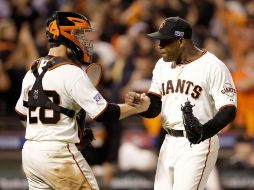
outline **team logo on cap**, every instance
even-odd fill
[[[184,32],[179,31],[175,31],[175,36],[183,37],[184,36]]]
[[[160,29],[164,27],[165,25],[165,21],[164,21],[160,24],[159,29]]]

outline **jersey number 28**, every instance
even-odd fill
[[[34,123],[38,123],[38,118],[44,124],[56,124],[60,119],[60,113],[51,109],[47,109],[42,107],[39,108],[39,117],[32,116],[32,112],[36,110],[39,107],[29,107],[29,123],[33,124]],[[45,90],[45,94],[50,98],[52,98],[51,101],[56,104],[60,104],[60,98],[59,94],[55,91],[49,91]],[[51,114],[51,116],[47,116],[47,112],[49,114]],[[53,111],[53,116],[52,114]]]

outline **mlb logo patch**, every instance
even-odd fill
[[[179,31],[175,31],[175,36],[178,36],[183,37],[184,36],[184,32]]]
[[[97,103],[103,98],[101,94],[99,93],[97,93],[93,98]]]

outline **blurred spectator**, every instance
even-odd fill
[[[109,2],[103,1],[101,1],[99,6],[95,6],[94,11],[89,10],[91,11],[92,21],[94,20],[96,23],[96,30],[97,28],[100,33],[100,37],[99,35],[101,41],[105,41],[114,44],[115,39],[120,35],[126,34],[125,33],[128,27],[120,20],[120,16],[122,13],[122,6],[121,1],[114,1],[114,0]]]
[[[126,85],[130,78],[134,69],[133,60],[132,53],[133,55],[133,45],[132,38],[126,35],[121,35],[116,39],[115,46],[115,50],[117,54],[116,58],[113,63],[111,71],[112,87],[112,95],[115,100],[115,101],[119,101],[120,95],[119,93],[122,88]]]
[[[194,24],[195,22],[195,27],[193,27],[194,31],[193,32],[196,37],[197,35],[197,42],[199,46],[203,46],[203,43],[205,39],[211,35],[210,32],[210,23],[214,15],[215,9],[215,5],[213,0],[205,0],[201,1],[197,0],[193,0],[194,4],[196,7],[196,16]]]
[[[100,40],[100,37],[102,30],[100,21],[101,22],[103,21],[102,14],[95,13],[93,16],[92,24],[93,30],[92,36],[93,44],[93,50],[99,57],[103,58],[101,61],[102,67],[103,65],[104,70],[108,71],[109,68],[114,60],[115,60],[116,56],[115,52],[112,45],[108,42]]]
[[[234,147],[234,151],[233,156],[232,155],[229,159],[228,165],[230,168],[234,168],[239,170],[243,170],[248,168],[253,167],[253,155],[254,151],[253,150],[253,146],[249,138],[243,137],[240,136],[237,140],[237,142]]]
[[[223,23],[224,28],[225,26],[226,33],[225,37],[227,37],[228,43],[229,48],[232,56],[235,61],[236,65],[236,68],[242,64],[243,64],[244,60],[244,52],[248,49],[253,47],[254,36],[253,19],[250,13],[248,12],[253,12],[253,6],[250,6],[252,1],[248,0],[244,1],[242,1],[246,3],[242,3],[241,1],[231,0],[233,1],[225,1],[223,8],[219,8],[220,14],[220,18]],[[248,10],[250,11],[245,11]]]
[[[238,69],[233,72],[233,76],[235,81],[236,89],[238,93],[238,109],[236,118],[235,122],[238,126],[246,128],[246,131],[249,136],[254,136],[254,100],[253,102],[254,93],[254,49],[248,49],[244,54],[245,60],[244,64]]]
[[[154,67],[155,63],[155,61],[150,57],[146,55],[142,56],[139,56],[139,55],[133,58],[133,60],[134,70],[133,70],[130,78],[127,83],[123,86],[122,87],[120,96],[122,101],[123,99],[124,101],[125,94],[130,91],[143,92],[145,92],[150,86],[152,75],[152,71]]]
[[[149,11],[142,11],[145,10],[149,10],[151,6],[150,5],[150,1],[142,0],[136,0],[138,1],[133,1],[131,5],[125,10],[122,13],[120,17],[121,21],[127,25],[129,27],[140,21],[142,19],[148,19],[149,17]]]
[[[153,3],[153,7],[152,12],[161,15],[161,17],[167,17],[178,16],[182,18],[185,18],[188,12],[188,8],[189,2],[188,2],[184,0],[173,0],[169,1],[165,0],[154,0]]]
[[[11,21],[13,20],[7,19],[3,19],[0,24],[0,35],[1,33],[0,40],[0,61],[1,59],[0,66],[0,74],[0,92],[6,92],[10,87],[10,79],[6,71],[4,63],[6,62],[9,56],[14,50],[16,48],[17,34],[16,28],[14,22]]]
[[[225,53],[225,48],[216,37],[207,37],[204,41],[203,46],[204,48],[213,53],[220,59],[224,61],[225,60],[227,59],[226,52]]]
[[[23,24],[23,23],[27,22],[31,24],[31,28],[30,28],[33,35],[34,35],[35,28],[34,27],[35,22],[39,15],[37,11],[32,5],[30,0],[11,0],[11,17],[14,21],[17,27],[17,29],[19,32],[21,28]]]
[[[155,169],[156,168],[157,158],[157,154],[154,152],[152,152],[150,147],[147,149],[142,148],[134,144],[133,140],[129,140],[123,139],[123,141],[120,147],[119,152],[119,168],[123,171],[133,170],[146,172],[147,171],[151,171]],[[140,140],[142,140],[142,136],[138,136],[142,134],[137,134],[136,138]],[[130,155],[132,156],[130,158],[129,154]],[[135,135],[134,133],[133,136]]]
[[[210,36],[205,39],[203,43],[203,48],[206,49],[211,52],[224,62],[231,72],[236,69],[235,63],[231,56],[228,54],[230,54],[228,49],[226,45],[222,43],[218,37],[214,36]]]
[[[0,3],[0,18],[7,17],[9,17],[11,12],[10,7],[9,0],[1,0]]]
[[[5,80],[5,83],[1,85],[3,89],[0,89],[1,105],[6,110],[2,110],[1,114],[6,115],[14,115],[15,113],[14,109],[15,105],[20,93],[21,89],[22,79],[32,63],[32,62],[37,56],[37,50],[30,32],[30,27],[28,23],[23,23],[23,24],[18,34],[14,22],[8,20],[5,25],[3,21],[0,29],[2,32],[1,40],[0,43],[2,48],[0,53],[1,57],[1,73],[3,73],[2,80]]]
[[[11,95],[9,94],[11,91],[11,86],[13,82],[13,77],[10,75],[12,74],[9,70],[9,65],[8,63],[12,53],[14,52],[16,48],[17,36],[17,32],[15,24],[12,20],[8,19],[3,19],[0,24],[0,34],[1,32],[0,40],[0,61],[1,59],[0,66],[0,113],[1,115],[5,115],[13,109],[15,104],[15,100],[11,103],[12,100],[7,96]],[[21,90],[19,85],[17,85],[18,89],[18,91],[16,95],[16,98],[18,98],[19,90]],[[10,110],[9,106],[11,105],[13,106]]]
[[[152,138],[144,127],[142,120],[142,119],[134,116],[127,119],[123,127],[124,127],[123,137],[121,143],[119,150],[118,158],[119,168],[124,171],[134,170],[138,171],[142,171],[142,172],[154,170],[156,168],[157,158],[157,154],[156,154],[154,145],[152,143]]]
[[[45,19],[43,18],[37,19],[37,22],[35,24],[35,31],[34,42],[36,46],[36,50],[38,50],[39,57],[40,56],[46,56],[48,52],[49,46],[48,40],[47,40],[45,32]]]
[[[248,162],[250,167],[254,169],[254,151],[251,151],[253,152],[249,155]]]

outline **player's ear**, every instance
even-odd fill
[[[184,43],[184,38],[179,38],[178,42],[179,42],[180,45]]]
[[[185,42],[184,38],[179,38],[178,41],[180,47],[182,47],[183,46]]]

